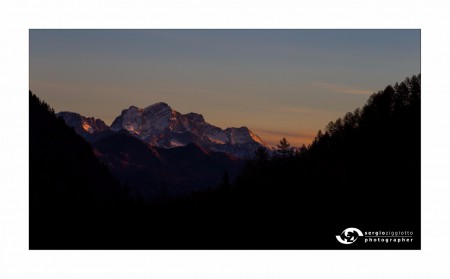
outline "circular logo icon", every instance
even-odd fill
[[[358,238],[358,237],[363,236],[362,232],[359,229],[355,228],[346,228],[340,235],[336,235],[336,238],[340,243],[345,244],[351,244],[355,242]]]

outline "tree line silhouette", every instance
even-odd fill
[[[65,239],[51,246],[59,248],[156,249],[339,249],[343,248],[361,249],[374,248],[397,249],[420,249],[420,88],[421,78],[420,73],[372,95],[365,105],[328,124],[323,132],[319,131],[311,144],[294,151],[285,137],[278,144],[278,152],[274,155],[261,148],[256,151],[254,160],[249,160],[234,182],[229,180],[228,172],[224,172],[223,181],[220,186],[177,199],[166,198],[161,202],[151,204],[120,199],[126,192],[97,161],[94,165],[103,173],[117,198],[108,210],[101,210],[102,222],[97,223],[89,217],[86,222],[78,221],[76,226],[96,232],[85,235],[75,243]],[[410,245],[396,244],[382,247],[357,244],[344,247],[334,237],[349,227],[354,227],[364,230],[414,230],[416,243]],[[39,179],[31,175],[43,156],[51,150],[52,142],[45,143],[43,148],[40,144],[32,143],[31,130],[34,129],[30,114],[30,222],[39,223],[41,212],[31,215],[33,204],[32,197],[49,195],[47,200],[60,199],[60,193],[51,188],[44,195],[41,185],[52,184],[53,177],[44,171]],[[84,180],[90,180],[92,173],[70,185],[63,171],[56,180],[70,188],[85,185],[87,193],[91,186]],[[48,211],[57,210],[62,216],[69,205],[64,202],[51,205]],[[48,246],[50,240],[42,238],[37,247]],[[92,154],[92,150],[84,143],[79,143],[87,153]],[[80,205],[85,202],[80,199],[69,204]],[[56,143],[65,151],[67,143]],[[49,167],[61,164],[51,160]],[[81,163],[84,159],[77,157],[72,159]],[[88,210],[99,211],[94,206]],[[55,132],[45,131],[46,136]],[[53,113],[46,107],[47,114]],[[65,153],[60,159],[67,158]]]

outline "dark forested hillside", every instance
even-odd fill
[[[49,105],[39,99],[30,92],[29,101],[29,108],[30,173],[30,248],[73,248],[86,245],[88,240],[94,238],[95,232],[87,233],[91,224],[111,210],[123,201],[124,194],[118,183],[111,175],[105,166],[100,163],[93,153],[91,146],[72,129],[67,126],[62,119],[58,119]]]
[[[128,186],[131,192],[139,194],[145,201],[157,201],[161,195],[175,197],[189,194],[195,191],[200,191],[216,187],[220,181],[224,171],[229,171],[230,175],[234,178],[243,165],[244,161],[222,152],[209,152],[194,144],[167,149],[158,147],[152,146],[131,135],[125,129],[103,138],[92,144],[98,158],[111,170],[112,174]]]

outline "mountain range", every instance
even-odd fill
[[[119,116],[115,119],[109,128],[103,120],[90,117],[85,117],[77,113],[69,112],[61,112],[56,115],[63,118],[66,124],[74,128],[76,132],[92,143],[96,142],[105,136],[125,129],[131,135],[152,146],[166,149],[194,144],[210,152],[223,152],[239,158],[245,159],[253,157],[257,148],[262,147],[272,149],[262,139],[246,127],[234,128],[234,127],[223,129],[207,123],[201,114],[194,113],[182,114],[174,110],[166,103],[160,102],[142,109],[132,105],[128,109],[124,109]]]
[[[90,144],[94,153],[101,162],[106,165],[113,175],[125,184],[130,196],[150,200],[160,200],[167,196],[177,196],[216,187],[224,180],[226,174],[230,180],[235,177],[244,164],[244,160],[253,157],[256,150],[260,147],[271,149],[264,141],[246,127],[222,129],[206,122],[201,114],[194,113],[182,114],[172,109],[168,104],[160,102],[142,109],[134,106],[123,110],[110,126],[100,119],[86,117],[74,112],[60,112],[56,115],[62,119]]]

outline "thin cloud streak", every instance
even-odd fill
[[[258,133],[262,133],[272,135],[276,135],[281,137],[280,139],[283,137],[296,137],[294,138],[301,137],[309,137],[313,135],[310,133],[300,133],[283,131],[264,129],[255,129],[255,132]]]
[[[324,114],[324,113],[328,114],[332,114],[341,113],[337,111],[326,110],[324,109],[307,108],[297,107],[275,107],[274,110],[276,110],[278,112],[289,113],[293,113],[312,114],[319,113]]]
[[[345,85],[332,83],[318,82],[313,82],[310,84],[314,87],[324,89],[338,93],[356,95],[361,95],[368,96],[374,93],[368,90],[359,89],[354,86]]]
[[[284,136],[292,146],[300,147],[303,144],[307,145],[312,142],[315,136],[315,133],[291,132],[274,130],[266,129],[253,129],[254,132],[259,136],[268,144],[274,148]]]

